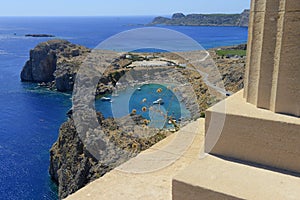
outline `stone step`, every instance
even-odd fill
[[[243,164],[238,163],[225,160],[208,154],[205,158],[197,160],[179,174],[173,178],[172,185],[172,194],[173,200],[211,200],[233,200],[242,199],[265,200],[300,200],[300,179],[299,177],[276,172]]]
[[[206,111],[205,128],[205,152],[214,155],[233,158],[238,160],[242,160],[272,167],[300,173],[300,119],[296,117],[279,114],[264,109],[260,109],[246,101],[243,97],[243,90],[242,90],[210,108]]]

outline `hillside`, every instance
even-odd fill
[[[156,17],[151,23],[151,25],[157,25],[161,24],[166,25],[170,25],[191,26],[240,26],[244,27],[248,26],[250,10],[246,9],[240,14],[191,14],[185,15],[182,13],[177,13],[173,14],[172,18],[160,17]]]

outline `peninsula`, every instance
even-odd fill
[[[237,26],[246,27],[248,26],[250,10],[246,9],[240,14],[191,14],[185,15],[182,13],[175,13],[171,18],[161,17],[161,16],[154,18],[154,20],[149,24],[152,25],[166,25],[187,26]]]

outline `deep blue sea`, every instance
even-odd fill
[[[47,38],[25,38],[24,35],[30,33],[41,33],[52,34],[60,38],[69,40],[71,42],[93,48],[102,41],[113,35],[126,30],[143,27],[141,24],[149,23],[153,17],[22,17],[1,17],[0,20],[0,199],[57,199],[56,190],[55,186],[51,181],[48,174],[49,158],[49,149],[57,138],[59,127],[66,119],[66,112],[71,108],[71,95],[48,91],[44,89],[35,90],[36,84],[21,83],[19,76],[21,70],[29,55],[29,50],[33,48],[40,42],[48,40]],[[169,28],[183,33],[191,37],[197,41],[205,48],[209,48],[237,44],[246,42],[247,38],[247,28],[235,27],[199,27],[177,26],[167,26],[164,28]],[[102,111],[108,115],[109,109],[103,107]]]

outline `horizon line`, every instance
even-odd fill
[[[240,14],[245,10],[249,9],[250,8],[246,8],[239,12],[204,12],[200,13],[190,12],[191,13],[185,12],[175,12],[167,14],[135,14],[131,15],[127,14],[119,15],[118,14],[112,15],[111,14],[105,15],[0,15],[0,17],[155,17],[160,16],[164,17],[171,16],[176,13],[183,13],[184,15],[195,14]],[[187,13],[189,14],[186,14]]]

